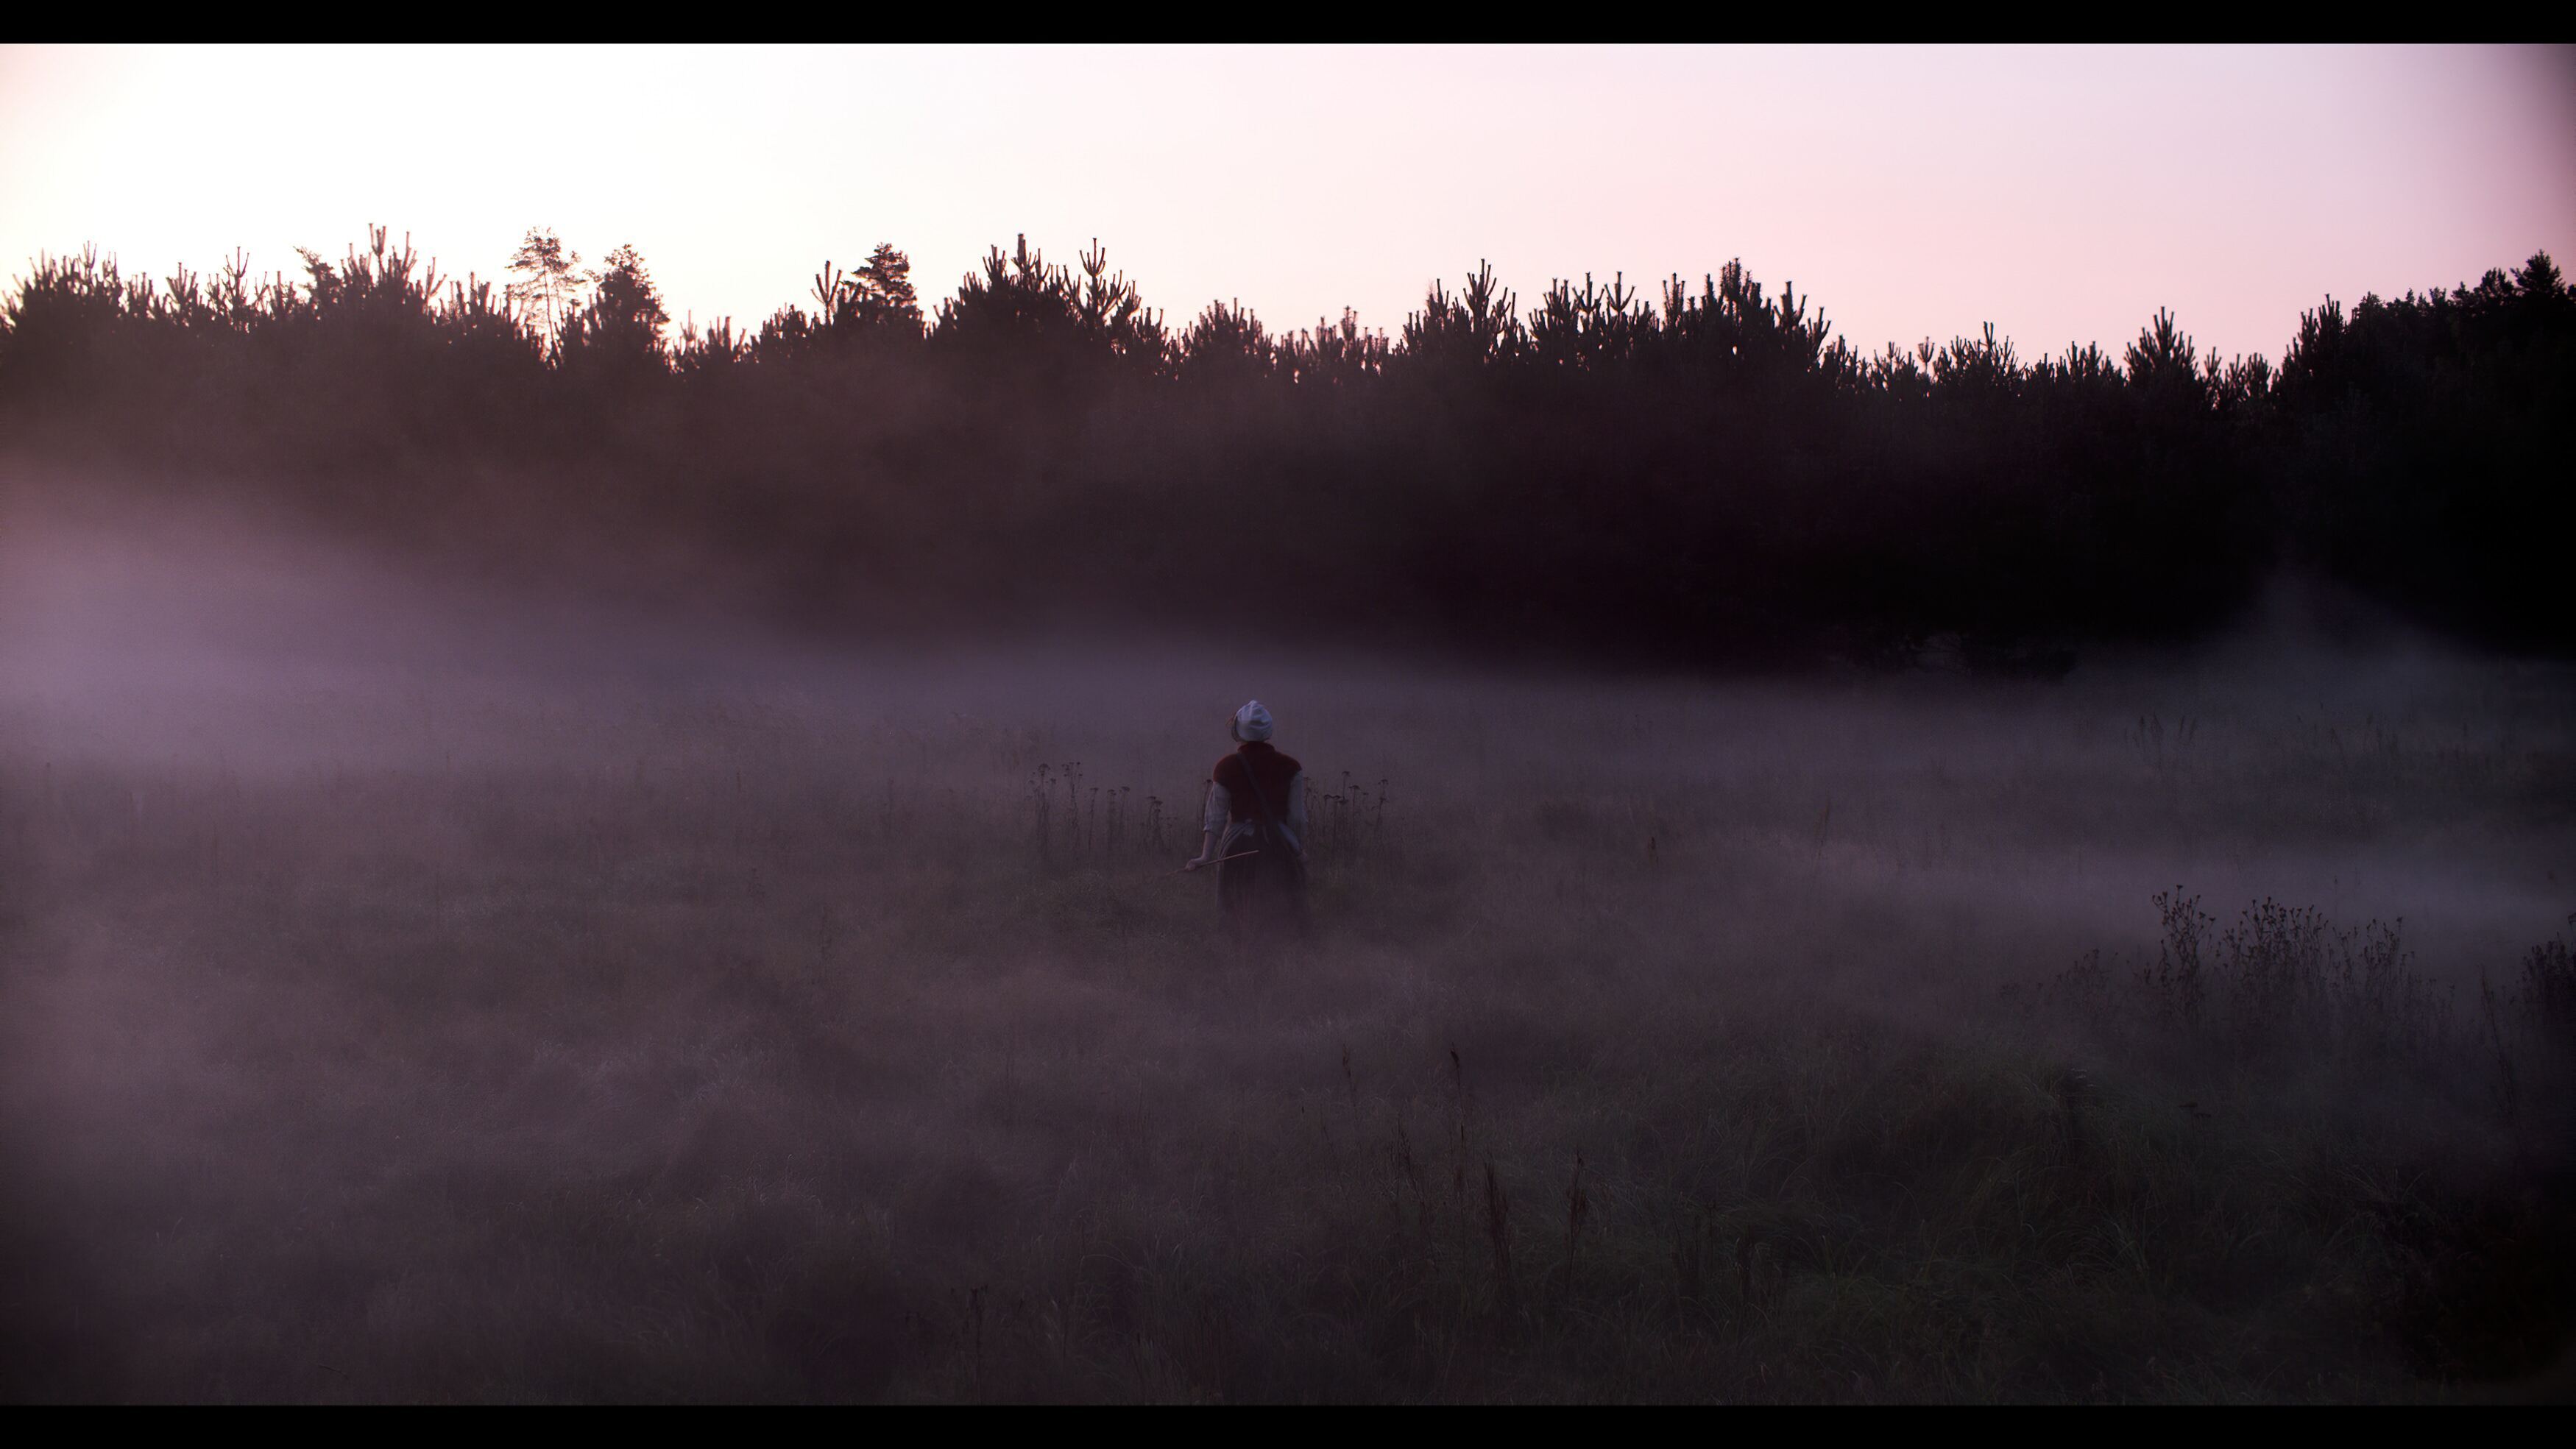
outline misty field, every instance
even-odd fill
[[[1790,684],[1500,673],[1075,642],[895,654],[367,596],[363,569],[286,592],[258,567],[179,580],[130,556],[39,570],[19,554],[0,640],[1,1394],[21,1399],[1698,1400],[2408,1399],[2564,1391],[2576,1254],[2568,1101],[2568,911],[2576,908],[2576,683],[2556,668],[2239,646],[2178,662],[2086,665],[2057,685],[1983,681],[1937,669]],[[1312,937],[1238,950],[1217,933],[1209,879],[1175,876],[1232,708],[1265,700],[1316,788]]]

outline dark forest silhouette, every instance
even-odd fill
[[[303,280],[253,274],[239,254],[217,271],[134,278],[94,250],[35,262],[0,317],[0,423],[19,456],[255,492],[345,528],[528,565],[673,545],[817,619],[1205,616],[1271,598],[1319,639],[1374,639],[1651,662],[1790,663],[1827,654],[1895,661],[1948,634],[1973,664],[2049,672],[2086,642],[2184,639],[2226,623],[2282,568],[2327,577],[2464,640],[2561,654],[2576,644],[2558,533],[2576,382],[2576,294],[2544,253],[2469,286],[2309,310],[2279,364],[2206,354],[2162,311],[2117,358],[2090,345],[2026,363],[1995,333],[1867,355],[1835,336],[1808,297],[1766,291],[1734,263],[1694,284],[1556,283],[1526,308],[1483,266],[1454,291],[1438,284],[1394,338],[1343,319],[1278,335],[1243,307],[1215,303],[1175,332],[1094,244],[1072,268],[998,248],[925,318],[903,254],[886,245],[752,330],[673,324],[639,254],[620,246],[591,274],[550,234],[531,231],[512,284],[446,280],[375,227],[337,263],[305,251]]]

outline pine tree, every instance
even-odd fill
[[[889,243],[881,243],[851,280],[861,290],[860,320],[873,327],[897,327],[918,338],[922,328],[922,316],[914,286],[909,279],[909,258]]]
[[[579,269],[580,254],[567,248],[550,228],[531,227],[510,260],[509,269],[521,278],[506,285],[505,298],[527,316],[550,347],[555,342],[581,288],[595,279],[593,274]]]
[[[671,321],[640,255],[631,244],[622,244],[605,258],[605,269],[599,275],[589,304],[567,318],[560,344],[566,354],[588,354],[632,361],[663,360],[663,334]]]

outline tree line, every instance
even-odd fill
[[[591,270],[550,231],[530,231],[506,281],[446,278],[380,227],[362,247],[262,276],[239,253],[213,271],[131,276],[95,249],[35,261],[0,307],[0,424],[14,454],[277,501],[340,527],[530,570],[593,566],[647,591],[730,587],[817,621],[1027,623],[1055,616],[1184,618],[1218,631],[1691,665],[1910,659],[1939,637],[1985,668],[2053,671],[2090,642],[2185,639],[2228,623],[2279,570],[2321,575],[2457,637],[2509,650],[2566,653],[2576,638],[2549,498],[2563,494],[2576,370],[2576,294],[2545,253],[2467,285],[2307,310],[2278,362],[2205,353],[2162,311],[2117,356],[2090,344],[2026,361],[1989,326],[1942,344],[1859,352],[1790,286],[1773,295],[1735,263],[1694,280],[1556,282],[1527,304],[1482,265],[1454,288],[1438,282],[1392,337],[1345,315],[1281,333],[1238,304],[1215,303],[1175,330],[1095,243],[1068,265],[1000,247],[925,314],[904,253],[886,244],[755,326],[674,324],[640,254],[620,246]]]

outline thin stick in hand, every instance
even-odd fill
[[[1260,853],[1257,848],[1222,857],[1207,864],[1220,864]],[[1166,873],[1166,877],[1187,873],[1192,867],[1186,865]]]

